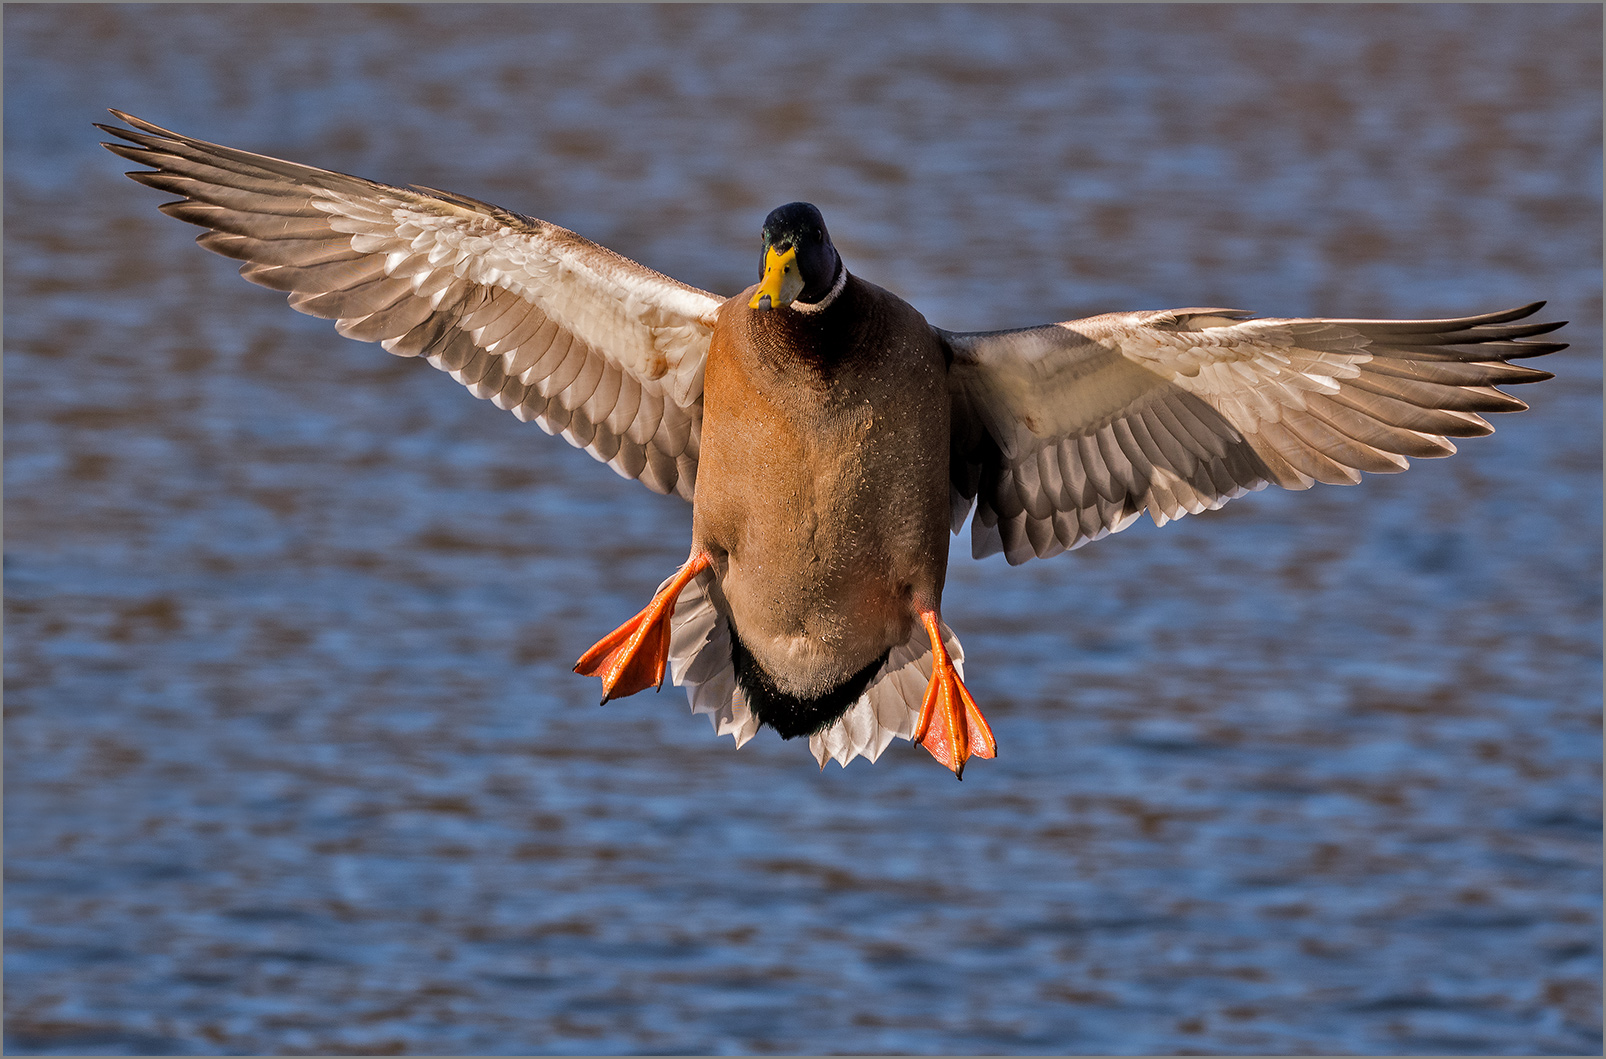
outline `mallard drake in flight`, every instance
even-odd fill
[[[1532,339],[1564,325],[1523,322],[1544,304],[1448,320],[1254,319],[1247,311],[1207,308],[1118,313],[1009,331],[962,333],[935,328],[901,298],[848,272],[815,206],[792,202],[765,219],[759,283],[728,299],[682,284],[552,224],[444,191],[395,187],[196,140],[112,110],[131,130],[103,125],[113,153],[148,168],[131,178],[182,197],[161,211],[207,229],[199,244],[244,262],[243,277],[286,293],[296,310],[335,320],[338,333],[432,363],[476,394],[589,452],[623,476],[694,503],[690,556],[643,610],[584,654],[575,670],[602,678],[603,701],[661,685],[666,672],[737,746],[766,724],[788,739],[806,735],[817,761],[877,758],[895,736],[918,742],[958,776],[969,757],[993,758],[996,741],[962,678],[962,648],[940,615],[950,529],[957,534],[971,511],[974,556],[1003,552],[1010,564],[1056,554],[1125,528],[1146,511],[1159,525],[1273,484],[1295,490],[1406,469],[1409,457],[1449,456],[1453,438],[1491,433],[1481,414],[1528,407],[1494,386],[1550,379],[1550,373],[1508,363],[1566,347]]]

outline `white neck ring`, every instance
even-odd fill
[[[824,310],[837,298],[845,287],[847,272],[845,266],[840,266],[838,272],[837,278],[829,291],[820,301],[810,304],[795,301],[790,305],[795,311],[806,313],[816,313]]]

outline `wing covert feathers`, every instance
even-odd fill
[[[98,126],[123,142],[103,146],[149,170],[129,173],[133,180],[181,196],[162,212],[208,229],[196,240],[209,250],[243,261],[240,271],[247,280],[288,294],[293,308],[333,320],[342,336],[378,343],[394,355],[424,358],[474,393],[592,453],[626,478],[638,478],[656,491],[691,498],[700,438],[703,367],[719,298],[661,275],[557,226],[450,193],[400,188],[199,141],[113,110],[131,129]]]
[[[1158,525],[1272,484],[1294,489],[1360,482],[1361,472],[1392,473],[1408,468],[1410,457],[1439,457],[1456,451],[1450,439],[1491,433],[1481,413],[1523,410],[1527,405],[1495,387],[1550,379],[1549,373],[1508,362],[1562,350],[1566,344],[1532,340],[1564,324],[1525,322],[1543,302],[1501,312],[1446,320],[1253,319],[1242,310],[1196,309],[1114,314],[1017,331],[942,334],[953,355],[952,525],[957,533],[974,500],[973,552],[978,557],[1002,551],[1012,564],[1070,549],[1126,527],[1146,510]]]

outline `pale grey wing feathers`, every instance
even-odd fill
[[[940,334],[952,352],[953,433],[951,459],[954,528],[957,533],[974,500],[973,550],[977,557],[1002,551],[1011,564],[1058,553],[1124,528],[1146,510],[1157,524],[1209,509],[1268,483],[1302,490],[1317,482],[1355,484],[1361,473],[1405,470],[1410,456],[1437,457],[1456,451],[1449,439],[1491,433],[1480,413],[1522,410],[1527,405],[1494,386],[1543,380],[1551,374],[1506,362],[1565,349],[1565,343],[1523,341],[1564,326],[1560,323],[1519,323],[1544,303],[1470,318],[1430,321],[1255,319],[1239,310],[1197,309],[1113,314],[1018,331]]]
[[[719,299],[641,266],[562,228],[450,193],[399,188],[195,140],[113,110],[133,130],[99,126],[124,141],[106,147],[151,171],[129,173],[137,181],[183,197],[160,208],[169,215],[211,229],[197,240],[208,249],[246,262],[240,273],[254,283],[287,292],[293,308],[335,321],[341,335],[380,344],[395,355],[424,357],[475,393],[585,449],[628,478],[637,478],[658,492],[692,496],[700,440],[703,371]]]

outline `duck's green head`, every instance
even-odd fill
[[[807,202],[794,202],[775,209],[766,218],[762,234],[761,283],[749,304],[751,309],[765,310],[795,305],[801,309],[819,305],[831,296],[843,268],[840,257],[832,243],[819,210]]]

